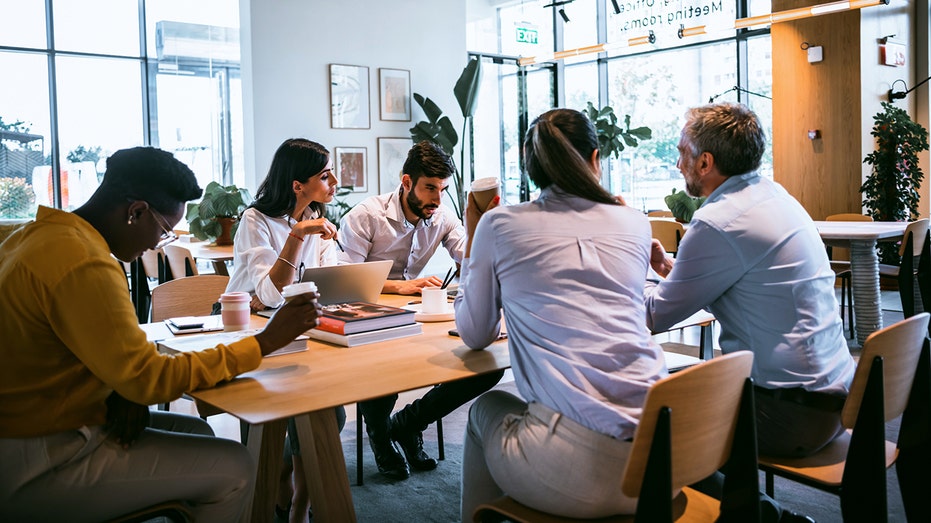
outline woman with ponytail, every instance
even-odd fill
[[[652,383],[667,375],[663,355],[646,327],[643,294],[651,247],[651,228],[645,215],[624,205],[600,186],[599,150],[595,128],[581,112],[557,108],[537,117],[526,134],[523,153],[530,180],[542,190],[538,200],[513,206],[477,210],[471,194],[467,211],[468,247],[462,269],[461,291],[455,301],[457,328],[465,343],[478,351],[497,338],[502,310],[507,324],[512,366],[520,398],[503,391],[491,391],[478,398],[470,409],[463,460],[461,520],[470,521],[475,507],[505,493],[525,505],[556,515],[581,518],[634,513],[636,500],[621,495],[620,481],[646,394]]]

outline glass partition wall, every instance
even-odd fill
[[[621,126],[629,114],[631,127],[648,126],[653,137],[602,162],[603,185],[613,193],[623,195],[630,205],[645,211],[666,208],[663,198],[673,190],[685,190],[676,162],[679,134],[686,108],[714,101],[744,102],[759,114],[770,138],[772,124],[771,93],[772,79],[769,28],[733,30],[734,18],[768,13],[770,3],[760,0],[736,0],[698,5],[684,2],[612,2],[608,0],[578,0],[554,5],[548,1],[504,1],[481,2],[481,9],[469,4],[468,48],[473,56],[485,56],[484,76],[479,97],[479,114],[474,121],[475,176],[499,176],[503,181],[506,202],[525,201],[533,197],[532,186],[521,192],[522,170],[519,143],[528,122],[553,106],[583,110],[589,101],[596,107],[612,106]],[[603,43],[616,49],[605,52],[574,55],[563,60],[552,60],[553,52],[581,49]],[[764,175],[772,177],[771,141],[760,169]],[[678,36],[679,30],[701,26],[699,34]],[[526,57],[540,58],[534,63],[526,65]],[[639,38],[644,45],[630,43]]]

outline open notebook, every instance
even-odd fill
[[[359,301],[376,303],[391,269],[393,262],[388,260],[318,267],[305,269],[301,282],[312,282],[316,284],[320,297],[319,301],[321,305],[328,305]],[[257,312],[261,316],[269,317],[274,314],[275,308]]]

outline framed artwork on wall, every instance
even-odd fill
[[[379,68],[380,104],[380,119],[387,121],[411,121],[411,98],[410,71],[398,69]]]
[[[367,149],[364,147],[335,147],[335,173],[339,180],[339,186],[351,186],[353,192],[367,192]]]
[[[379,193],[383,194],[393,190],[397,187],[400,182],[400,175],[409,150],[413,144],[411,138],[378,138],[378,163]]]
[[[365,66],[330,64],[329,69],[331,116],[331,127],[338,129],[370,129],[370,107],[369,68]]]

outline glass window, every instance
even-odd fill
[[[0,219],[19,219],[35,217],[37,193],[48,199],[51,169],[47,159],[50,152],[50,124],[48,98],[48,69],[46,54],[35,54],[0,52],[0,71],[17,71],[17,80],[0,82]]]
[[[599,107],[598,70],[596,62],[590,62],[581,65],[567,66],[565,69],[565,79],[566,107],[582,111],[586,108],[587,102],[591,102],[595,107]]]
[[[608,188],[613,192],[622,194],[629,205],[643,210],[666,209],[663,198],[674,189],[683,191],[684,185],[676,164],[678,158],[677,145],[684,112],[688,107],[707,103],[710,98],[736,84],[736,44],[732,41],[706,46],[654,53],[645,61],[642,56],[616,59],[608,62],[608,101],[622,121],[625,115],[631,115],[631,127],[648,126],[652,131],[652,139],[642,141],[637,148],[626,148],[619,159],[609,160]]]
[[[105,169],[105,159],[115,151],[124,148],[144,145],[140,65],[137,60],[119,60],[61,56],[57,60],[60,160],[62,165],[62,208],[70,211],[84,203],[97,187]]]
[[[761,175],[772,179],[773,175],[772,126],[773,121],[772,100],[772,43],[770,34],[752,38],[747,40],[748,66],[748,90],[755,94],[748,94],[744,99],[746,104],[759,116],[769,142],[762,159],[760,170]]]
[[[47,45],[46,30],[45,4],[44,0],[0,0],[0,24],[0,45],[46,49]]]
[[[570,22],[563,22],[562,18],[557,18],[557,23],[561,23],[563,27],[563,49],[573,49],[598,44],[596,2],[581,2],[562,6],[566,15],[570,18]]]
[[[53,2],[53,12],[55,36],[56,50],[140,57],[139,3],[122,0],[86,0],[79,1]]]

